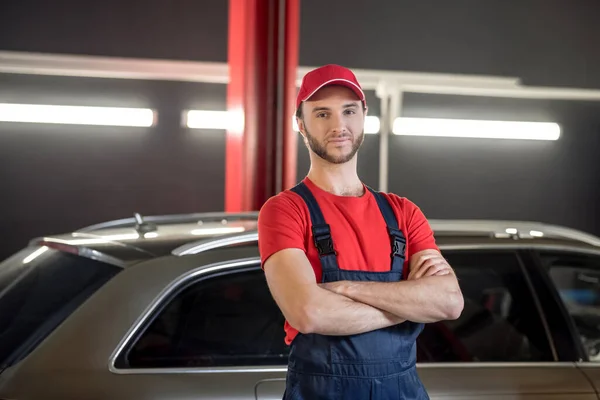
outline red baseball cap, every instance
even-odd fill
[[[297,96],[296,105],[297,110],[303,101],[307,100],[312,96],[320,89],[327,85],[333,84],[345,86],[352,90],[366,106],[366,101],[364,93],[353,72],[347,68],[333,64],[329,64],[310,71],[304,76]]]

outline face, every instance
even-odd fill
[[[329,86],[321,89],[307,101],[303,105],[303,118],[298,120],[298,125],[305,139],[306,144],[312,152],[327,162],[335,164],[343,164],[354,158],[364,139],[364,122],[366,112],[362,109],[362,104],[352,90],[341,86]]]

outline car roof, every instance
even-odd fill
[[[121,264],[128,265],[142,261],[171,254],[173,250],[188,243],[215,238],[224,235],[257,230],[258,212],[236,213],[217,212],[213,213],[178,214],[169,215],[145,216],[136,213],[133,217],[105,222],[81,228],[72,232],[35,238],[30,241],[30,245],[43,245],[55,248],[73,248],[84,249],[88,252],[95,252],[99,259],[115,259],[120,260]]]
[[[217,212],[213,213],[181,214],[154,216],[143,216],[137,213],[131,218],[109,221],[79,229],[73,232],[37,238],[30,242],[34,245],[45,245],[53,247],[65,246],[76,247],[93,253],[99,258],[117,260],[124,266],[130,265],[149,259],[168,255],[181,256],[195,254],[217,248],[241,245],[255,245],[258,238],[257,230],[258,212],[232,213]],[[600,238],[582,231],[562,226],[528,221],[483,220],[463,219],[430,219],[429,222],[434,232],[438,245],[448,247],[469,247],[498,245],[519,247],[533,245],[566,246],[592,250],[600,250]]]

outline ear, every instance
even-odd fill
[[[298,126],[300,134],[305,138],[306,138],[305,131],[306,131],[304,123],[305,122],[301,119],[296,117],[297,126]]]

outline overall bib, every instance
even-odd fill
[[[284,400],[301,400],[336,399],[343,400],[385,400],[389,399],[424,400],[430,399],[416,371],[416,339],[423,329],[423,324],[408,321],[401,324],[370,332],[348,336],[329,336],[317,334],[298,334],[291,344]],[[374,272],[341,270],[338,265],[330,230],[314,197],[306,185],[301,183],[291,189],[303,198],[310,213],[313,234],[323,271],[322,282],[332,282],[341,280],[389,282],[402,280],[406,241],[391,206],[383,195],[369,188],[376,200],[387,227],[391,242],[391,266],[389,272]]]

